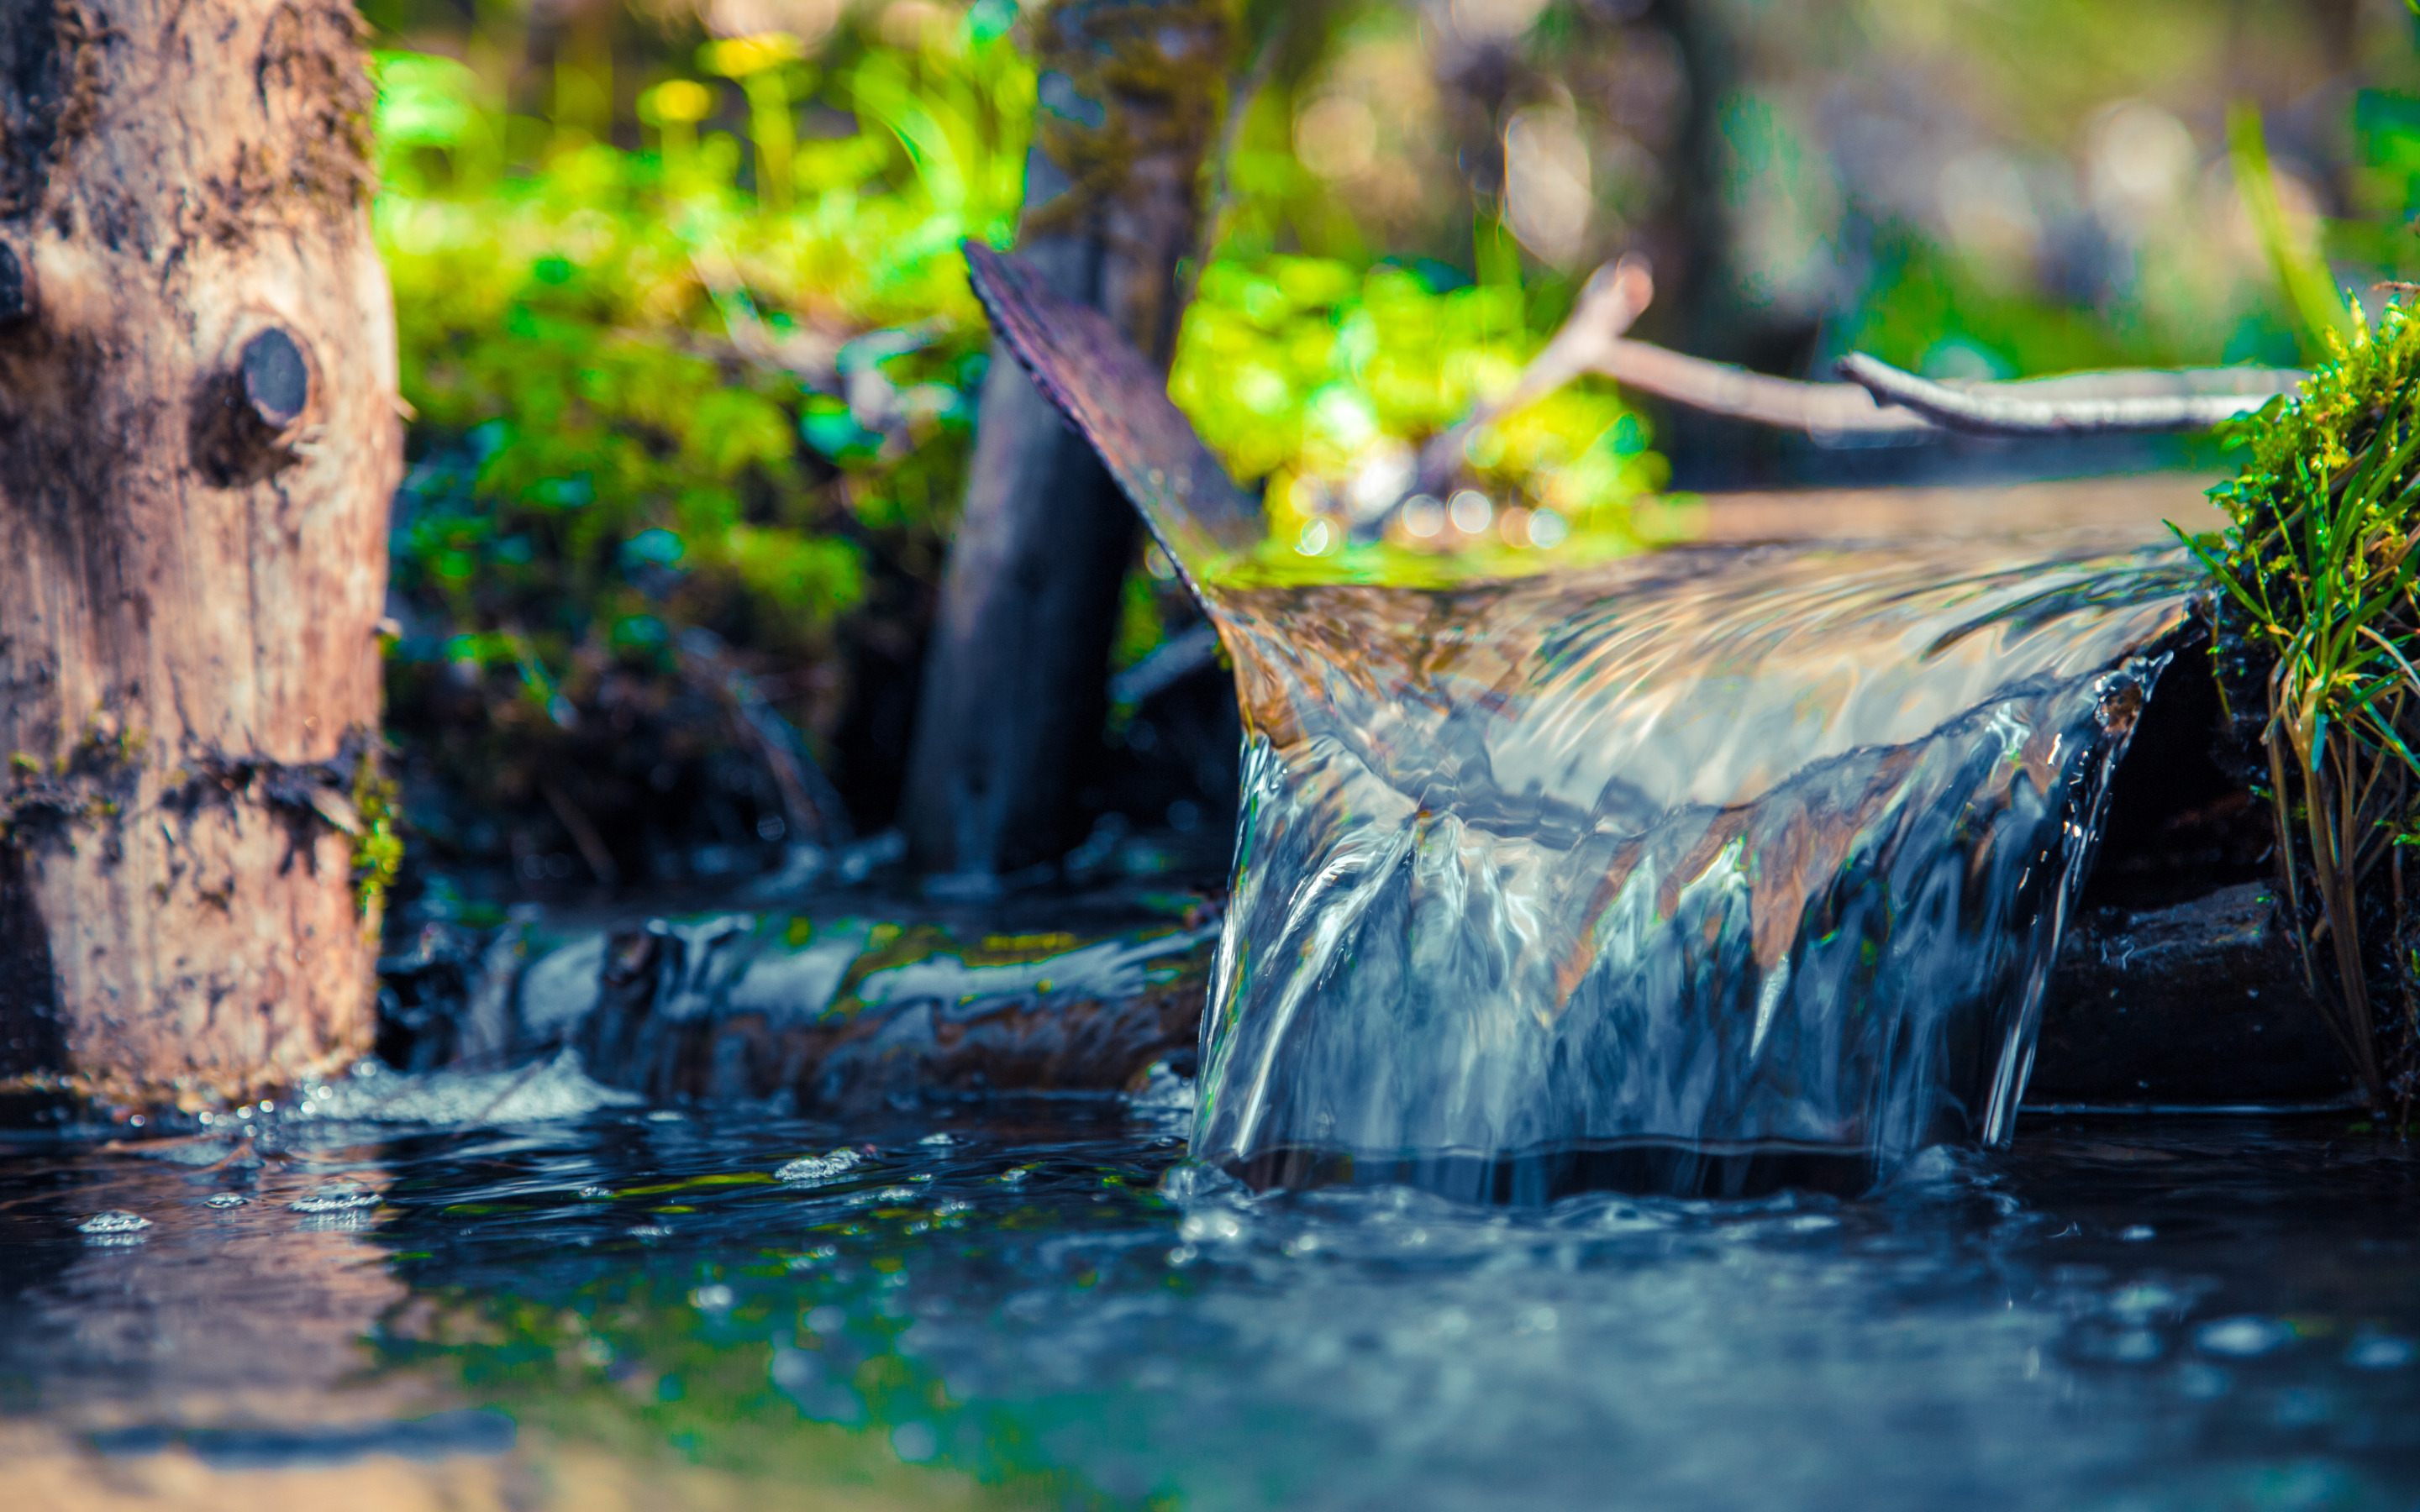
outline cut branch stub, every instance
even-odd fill
[[[242,391],[256,417],[273,431],[282,431],[302,415],[308,399],[309,369],[298,346],[282,329],[271,327],[253,337],[243,349],[241,363]]]
[[[222,371],[204,377],[194,401],[190,446],[195,467],[213,486],[237,489],[265,481],[299,459],[292,444],[296,426],[311,405],[312,363],[301,342],[283,326],[272,323],[260,328],[229,355]]]

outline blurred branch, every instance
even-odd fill
[[[1897,406],[1944,428],[1974,434],[2044,437],[2205,429],[2256,410],[2308,376],[2288,370],[2216,369],[2171,373],[2122,372],[2024,382],[1983,384],[1956,388],[1919,378],[1859,352],[1840,359],[1838,369],[1854,384],[1824,387],[1862,387],[1878,402]],[[2237,386],[2214,392],[2208,385],[2229,379]]]
[[[1494,403],[1483,403],[1460,424],[1431,438],[1421,450],[1415,480],[1415,492],[1441,492],[1461,465],[1467,441],[1473,433],[1540,400],[1588,372],[1602,372],[1622,343],[1621,337],[1652,299],[1652,281],[1647,262],[1637,255],[1627,255],[1592,274],[1566,322],[1524,369],[1512,388]]]
[[[1627,338],[1625,333],[1652,298],[1652,278],[1645,260],[1628,255],[1592,274],[1572,315],[1503,396],[1431,439],[1421,452],[1412,491],[1441,494],[1461,465],[1469,436],[1589,374],[1709,413],[1826,437],[1947,431],[2018,438],[2205,429],[2253,410],[2300,384],[2308,375],[2291,370],[2228,368],[2175,371],[2130,370],[1996,383],[1951,385],[1924,379],[1861,353],[1841,359],[1838,370],[1852,382],[1818,383],[1771,377]]]

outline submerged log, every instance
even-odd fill
[[[228,0],[197,8],[137,0],[0,0],[0,1078],[122,1098],[238,1099],[356,1055],[368,1044],[375,891],[355,887],[357,836],[378,828],[378,646],[386,509],[401,466],[393,314],[367,222],[369,92],[357,17],[342,0]]]
[[[489,1070],[548,1057],[568,1044],[597,1081],[664,1102],[756,1101],[822,1114],[877,1104],[889,1098],[1030,1091],[1105,1093],[1140,1088],[1156,1064],[1191,1074],[1218,925],[1162,922],[1083,936],[996,936],[935,925],[732,915],[644,921],[566,938],[523,959],[518,925],[466,957],[485,957],[491,973],[457,985],[454,1024],[437,1013],[411,1041],[380,1042],[396,1065]],[[2267,888],[2245,884],[2156,907],[2087,909],[2060,952],[2048,988],[2026,1110],[2339,1105],[2350,1086],[2314,1014]],[[414,997],[415,957],[393,964],[404,997]]]

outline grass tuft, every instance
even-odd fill
[[[2420,956],[2406,901],[2406,856],[2420,836],[2420,316],[2398,302],[2373,328],[2355,312],[2349,335],[2329,335],[2329,359],[2297,395],[2283,397],[2236,425],[2231,443],[2250,453],[2239,477],[2211,490],[2233,522],[2222,534],[2188,542],[2217,581],[2215,665],[2230,716],[2262,758],[2252,783],[2273,805],[2280,878],[2308,987],[2372,1108],[2383,1113],[2392,1098],[2409,1105],[2420,1082],[2420,1001],[2413,993]]]

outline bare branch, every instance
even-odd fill
[[[1958,388],[1918,378],[1859,352],[1839,360],[1838,370],[1880,403],[1899,406],[1947,428],[1976,434],[2037,437],[2201,430],[2255,410],[2301,383],[2307,375],[2275,370],[2217,369],[2168,374],[2117,373]]]
[[[1873,435],[1936,430],[1934,423],[1909,409],[1882,403],[1856,383],[1813,383],[1776,378],[1687,355],[1644,342],[1622,340],[1611,343],[1590,369],[1622,384],[1703,411],[1817,435]]]
[[[1416,486],[1439,492],[1456,471],[1467,436],[1590,372],[1699,410],[1823,437],[1906,434],[1942,430],[2009,436],[2050,436],[2200,429],[2235,418],[2298,386],[2308,376],[2297,371],[2239,368],[2090,373],[2004,383],[1953,385],[1928,381],[1859,353],[1842,360],[1839,370],[1853,382],[1811,383],[1763,375],[1627,338],[1625,332],[1652,299],[1652,284],[1645,262],[1632,255],[1595,272],[1567,322],[1528,365],[1512,391],[1430,441],[1422,450]]]

